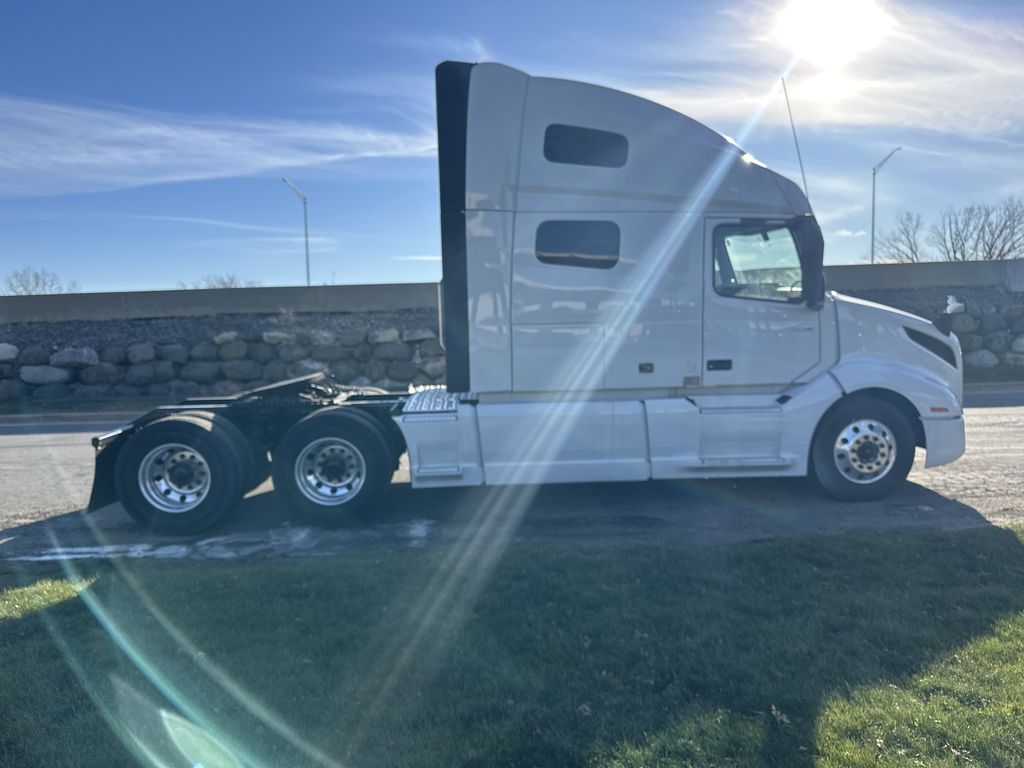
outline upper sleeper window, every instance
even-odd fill
[[[626,137],[620,134],[601,130],[561,124],[552,124],[545,130],[544,155],[548,161],[567,164],[617,168],[625,165],[628,153],[628,143]]]
[[[584,221],[554,220],[541,223],[537,230],[535,249],[538,260],[545,264],[598,269],[611,269],[618,262],[620,245],[620,231],[618,225],[611,221]]]

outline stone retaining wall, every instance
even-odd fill
[[[235,315],[100,321],[8,324],[0,328],[0,401],[50,401],[155,398],[179,399],[197,395],[228,395],[273,381],[320,371],[330,373],[344,383],[378,386],[400,391],[412,384],[444,383],[444,355],[437,337],[437,316],[434,310],[413,309],[383,312],[292,315],[288,313],[261,316]]]

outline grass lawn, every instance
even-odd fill
[[[5,563],[0,586],[0,765],[31,766],[285,766],[336,764],[355,767],[544,766],[1007,766],[1024,764],[1024,546],[1018,531],[986,528],[952,533],[908,531],[731,545],[513,540],[498,558],[493,542],[470,539],[421,549],[373,550],[333,558],[238,562],[122,561],[114,564],[79,562],[75,573]]]

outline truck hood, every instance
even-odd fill
[[[839,294],[832,293],[838,327],[840,360],[859,360],[865,363],[870,359],[887,369],[896,366],[910,364],[929,378],[940,381],[962,401],[962,373],[963,367],[961,347],[955,334],[945,335],[931,322],[919,316],[880,304]]]
[[[939,338],[944,338],[933,323],[924,318],[914,314],[885,305],[833,292],[832,296],[837,305],[837,309],[843,309],[855,316],[868,320],[896,323],[911,327]]]

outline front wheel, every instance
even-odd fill
[[[838,405],[821,422],[814,437],[811,454],[812,472],[818,484],[830,495],[840,500],[851,501],[874,500],[890,494],[905,480],[913,463],[915,448],[914,431],[906,415],[888,402],[870,397],[854,397]]]
[[[371,418],[341,409],[316,412],[293,426],[274,449],[272,468],[275,491],[297,517],[315,525],[330,527],[344,524],[356,518],[364,519],[376,510],[390,482],[392,473],[390,455],[386,440]]]

